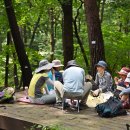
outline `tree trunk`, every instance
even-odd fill
[[[6,58],[5,71],[5,80],[4,87],[8,87],[8,80],[9,68],[8,69],[9,61],[9,53],[10,52],[6,51]],[[7,32],[7,47],[8,47],[11,41],[11,37],[10,32]]]
[[[105,4],[106,0],[103,0],[102,3],[101,13],[100,20],[102,24],[103,21],[104,9]]]
[[[19,89],[19,81],[17,71],[17,66],[15,62],[16,62],[16,57],[15,53],[13,53],[14,63],[14,80],[15,88],[18,89]]]
[[[73,32],[72,21],[73,23],[72,14],[72,0],[66,0],[65,2],[64,0],[62,4],[61,2],[63,13],[64,17],[63,15],[63,49],[64,61],[64,65],[66,66],[68,61],[73,59],[73,49],[74,51],[73,44]]]
[[[102,33],[101,29],[101,25],[99,17],[99,9],[97,5],[97,1],[95,0],[84,0],[85,4],[85,10],[87,22],[88,32],[89,43],[91,58],[90,57],[91,69],[92,74],[94,77],[96,72],[95,65],[99,60],[105,60],[104,45]]]
[[[54,58],[55,42],[55,37],[54,32],[55,34],[54,27],[54,12],[52,7],[49,11],[49,13],[51,24],[51,30],[50,34],[51,32],[50,36],[51,50],[50,60],[51,62]]]
[[[38,28],[41,17],[41,15],[39,15],[39,16],[36,23],[35,23],[33,32],[29,46],[31,48],[34,40],[37,28]]]
[[[76,25],[77,21],[77,20],[79,13],[79,11],[82,6],[83,2],[81,2],[81,4],[77,10],[77,15],[76,15],[74,20],[73,21],[74,24],[75,34],[76,37],[81,50],[85,63],[87,68],[89,68],[88,60],[86,54],[85,55],[85,50],[83,46],[83,44],[78,33],[77,24]]]
[[[15,46],[16,51],[18,56],[18,59],[20,64],[23,77],[23,87],[28,86],[29,86],[30,81],[32,77],[32,72],[28,58],[25,51],[24,44],[21,38],[19,30],[16,19],[13,7],[12,2],[11,0],[4,0],[4,2],[6,9],[8,19],[10,28],[11,30],[12,35]]]

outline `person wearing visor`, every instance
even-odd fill
[[[96,65],[97,72],[96,75],[95,82],[97,89],[93,91],[92,90],[92,95],[95,97],[99,96],[100,93],[105,93],[111,91],[111,90],[113,83],[112,77],[110,73],[106,71],[106,69],[107,65],[105,61],[99,61]]]

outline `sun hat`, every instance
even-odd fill
[[[126,67],[124,67],[118,72],[116,72],[120,75],[127,75],[130,71],[130,69]]]
[[[98,66],[102,66],[100,67],[106,68],[107,67],[107,63],[104,61],[103,60],[99,61],[95,66],[97,67]]]
[[[130,71],[127,75],[126,80],[125,78],[125,82],[126,82],[130,83]]]
[[[68,68],[72,66],[80,67],[79,66],[79,64],[78,66],[75,60],[71,60],[67,62],[67,64],[66,68]]]
[[[54,65],[53,67],[60,67],[64,66],[63,63],[62,65],[60,60],[54,60],[51,62],[55,64]]]
[[[54,63],[49,63],[48,60],[44,59],[46,60],[41,60],[39,63],[39,67],[37,68],[35,72],[37,73],[43,70],[50,70],[54,65]]]

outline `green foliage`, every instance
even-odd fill
[[[107,61],[109,65],[110,70],[114,76],[117,70],[120,70],[122,65],[124,65],[129,66],[130,64],[130,44],[130,26],[128,21],[130,21],[130,13],[129,15],[130,9],[130,5],[128,4],[128,0],[122,1],[117,0],[113,1],[107,1],[106,6],[105,4],[104,20],[102,26],[103,36],[105,43],[105,52]]]
[[[59,125],[52,125],[48,126],[38,125],[34,125],[28,130],[33,130],[37,129],[44,130],[69,130],[62,127]]]
[[[60,3],[64,4],[68,4],[70,0],[13,0],[13,6],[15,11],[18,24],[21,29],[21,36],[25,43],[25,47],[33,72],[38,66],[39,61],[44,58],[49,59],[51,54],[52,54],[51,49],[50,41],[51,29],[51,18],[50,9],[53,8],[53,17],[55,37],[55,44],[54,59],[60,59],[63,63],[63,58],[62,35],[62,31],[63,15]],[[109,65],[109,68],[113,75],[114,75],[116,71],[120,69],[123,64],[130,65],[130,11],[130,7],[129,0],[106,0],[106,4],[105,4],[103,21],[102,25],[102,29],[105,46],[105,52],[106,60]],[[3,86],[4,82],[5,68],[6,55],[8,52],[10,56],[9,65],[9,84],[14,87],[13,70],[15,62],[18,68],[18,75],[20,78],[21,74],[19,63],[16,55],[16,60],[14,60],[13,55],[15,52],[15,48],[12,46],[6,47],[6,39],[7,31],[9,31],[8,20],[6,16],[6,13],[3,1],[0,1],[0,46],[0,61],[0,86]],[[88,60],[90,63],[90,56],[88,40],[87,33],[87,27],[86,23],[84,6],[79,10],[79,15],[77,21],[78,32],[83,43]],[[75,58],[78,64],[79,64],[87,71],[81,51],[74,33],[74,50]],[[73,0],[73,19],[77,14],[77,10],[81,4],[81,0]],[[37,20],[40,15],[40,22],[37,28],[33,42],[31,47],[29,47],[32,36]]]

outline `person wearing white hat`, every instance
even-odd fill
[[[63,64],[62,65],[60,60],[53,60],[52,62],[54,65],[52,69],[48,72],[48,76],[53,82],[56,81],[61,81],[59,82],[63,83],[63,77],[61,71],[60,73],[61,67],[65,66]],[[47,90],[49,94],[55,93],[54,86],[47,84]]]
[[[62,65],[60,60],[53,60],[52,63],[54,63],[53,70],[55,71],[53,71],[55,78],[54,76],[55,80],[61,81],[59,82],[63,83],[63,79],[62,74],[60,71],[61,67],[65,66],[63,64]]]
[[[28,95],[28,97],[31,103],[40,104],[46,104],[55,103],[56,99],[56,95],[54,94],[48,95],[50,94],[48,94],[43,91],[44,89],[42,88],[46,88],[46,85],[47,83],[53,85],[53,83],[51,79],[49,79],[47,72],[51,70],[54,65],[53,63],[49,63],[48,60],[43,60],[39,62],[39,66],[36,70],[34,75],[33,76],[29,86]]]
[[[127,75],[127,76],[125,80],[125,82],[126,88],[123,89],[119,95],[121,99],[121,101],[124,101],[122,102],[129,100],[130,100],[129,98],[130,92],[130,71]]]

